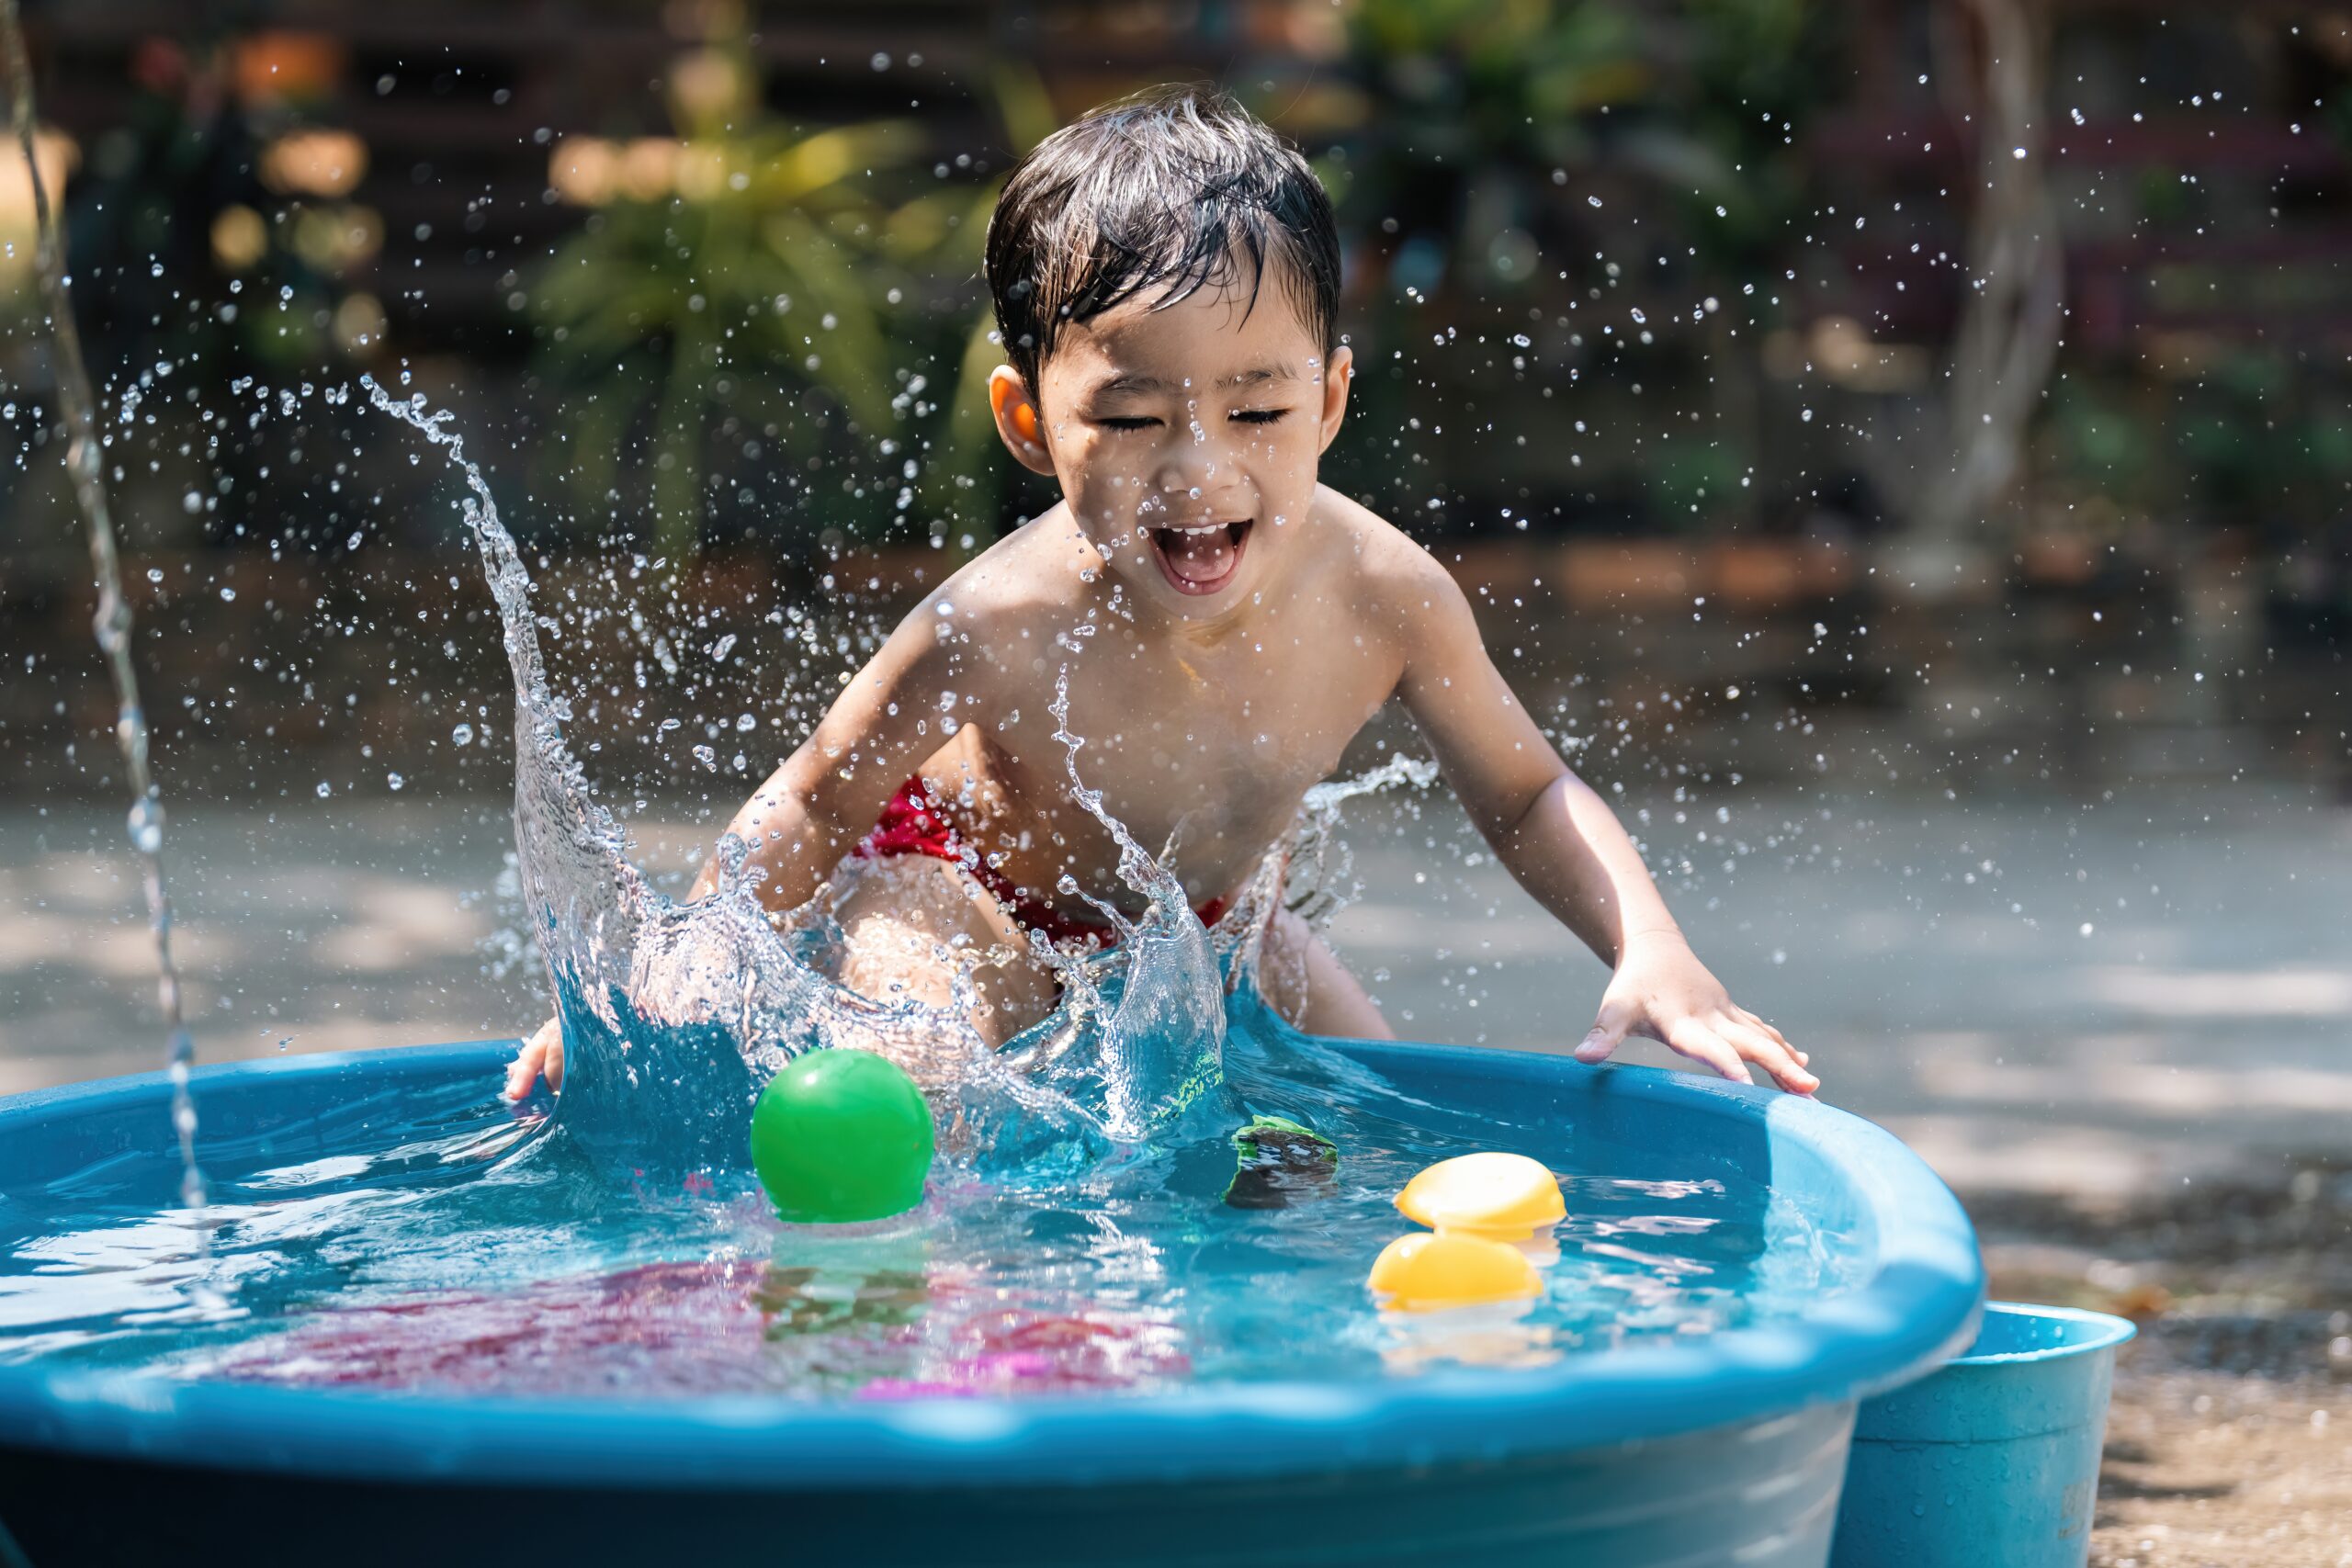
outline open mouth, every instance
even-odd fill
[[[1198,596],[1214,594],[1228,585],[1237,572],[1254,523],[1250,519],[1224,523],[1215,523],[1182,527],[1159,527],[1148,530],[1153,552],[1165,577],[1179,592]]]

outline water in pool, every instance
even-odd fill
[[[1371,779],[1324,788],[1214,931],[1193,918],[1180,884],[1084,790],[1081,738],[1064,733],[1071,790],[1121,842],[1121,878],[1147,906],[1106,955],[1053,957],[1065,998],[1053,1017],[996,1053],[950,1011],[865,999],[827,977],[839,932],[815,909],[778,928],[735,878],[697,904],[670,900],[631,863],[628,841],[564,743],[566,709],[546,682],[524,565],[447,420],[369,382],[366,400],[445,450],[468,486],[461,506],[499,609],[517,695],[515,832],[523,882],[564,1022],[571,1066],[560,1102],[505,1106],[492,1083],[386,1102],[299,1164],[207,1153],[211,1201],[198,1218],[171,1198],[180,1171],[160,1124],[154,1151],[0,1197],[0,1360],[136,1367],[178,1376],[430,1391],[676,1395],[754,1390],[815,1397],[1136,1390],[1196,1381],[1396,1377],[1439,1364],[1531,1365],[1643,1339],[1707,1333],[1792,1313],[1849,1282],[1857,1243],[1736,1177],[1652,1168],[1637,1149],[1588,1147],[1573,1125],[1470,1116],[1402,1095],[1359,1062],[1289,1031],[1255,997],[1256,942],[1272,901],[1307,902],[1342,802],[1364,788],[1428,783],[1429,769],[1399,761]],[[782,1225],[743,1168],[756,1089],[796,1055],[837,1045],[879,1049],[910,1066],[933,1104],[943,1148],[921,1208],[854,1228]],[[1532,1154],[1563,1174],[1568,1218],[1530,1246],[1544,1284],[1535,1302],[1418,1315],[1382,1312],[1363,1280],[1382,1245],[1410,1228],[1389,1201],[1422,1165],[1482,1147]],[[1232,1133],[1257,1112],[1295,1117],[1338,1145],[1335,1170],[1238,1178]],[[1086,678],[1086,639],[1060,648],[1062,689]],[[740,867],[743,847],[722,840],[720,866]]]
[[[1077,1170],[943,1166],[922,1209],[894,1221],[836,1229],[778,1224],[746,1176],[723,1170],[670,1178],[606,1169],[537,1109],[503,1106],[484,1085],[376,1106],[322,1157],[237,1169],[214,1157],[214,1251],[206,1269],[232,1304],[208,1313],[192,1305],[198,1269],[186,1211],[160,1206],[176,1174],[167,1148],[0,1200],[0,1359],[146,1367],[179,1376],[439,1391],[649,1395],[761,1391],[820,1397],[1151,1389],[1193,1380],[1382,1377],[1443,1363],[1528,1365],[1646,1338],[1709,1332],[1794,1310],[1840,1283],[1849,1238],[1822,1231],[1785,1201],[1737,1179],[1571,1173],[1564,1179],[1569,1216],[1543,1250],[1545,1295],[1534,1304],[1408,1316],[1378,1311],[1363,1284],[1370,1259],[1408,1225],[1388,1200],[1424,1162],[1476,1147],[1529,1148],[1574,1169],[1581,1143],[1574,1127],[1475,1120],[1399,1096],[1362,1066],[1237,1007],[1216,1115],[1159,1142],[1115,1150]],[[1227,1131],[1243,1108],[1309,1116],[1342,1150],[1331,1180],[1306,1179],[1227,1195],[1238,1166]]]

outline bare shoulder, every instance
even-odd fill
[[[1326,486],[1317,486],[1316,517],[1329,531],[1335,551],[1343,551],[1357,591],[1355,598],[1364,613],[1392,626],[1409,626],[1461,601],[1462,596],[1451,575],[1429,551],[1384,517]]]
[[[917,613],[937,615],[944,604],[949,615],[1035,615],[1075,601],[1078,583],[1076,570],[1087,547],[1065,503],[1057,504],[1011,532],[957,570],[926,598]]]
[[[1080,594],[1079,559],[1084,544],[1064,504],[1057,505],[999,540],[948,577],[911,611],[890,639],[936,678],[984,682],[1011,664],[1026,672],[1041,638],[1049,644],[1057,629],[1074,615]]]

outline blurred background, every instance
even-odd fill
[[[1213,79],[1304,145],[1339,204],[1356,398],[1325,475],[1420,538],[1471,590],[1499,661],[1579,770],[1616,797],[1706,959],[1815,1057],[1830,1099],[1894,1126],[1963,1192],[2006,1290],[2130,1310],[2152,1326],[2126,1376],[2098,1561],[2336,1562],[2352,1467],[2325,1406],[2352,1374],[2352,8],[2103,0],[1131,0],[1122,3],[27,3],[46,182],[64,194],[74,299],[100,389],[199,1055],[208,1059],[514,1033],[539,1015],[511,866],[509,684],[447,465],[344,389],[364,373],[449,411],[528,555],[582,758],[658,872],[681,886],[750,785],[793,748],[860,657],[930,585],[1056,497],[1001,457],[977,389],[997,361],[977,263],[1004,170],[1056,124],[1142,85]],[[65,478],[24,168],[0,183],[0,1093],[152,1065],[161,1046],[84,535]],[[1408,1036],[1560,1050],[1580,1036],[1606,975],[1507,883],[1444,798],[1374,800],[1350,819],[1356,893],[1336,939]],[[2214,1544],[2253,1518],[2278,1528],[2272,1557]],[[1384,720],[1356,760],[1418,747],[1408,724]]]

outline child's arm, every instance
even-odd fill
[[[884,806],[946,736],[933,729],[945,661],[933,632],[936,617],[919,612],[903,623],[869,663],[853,678],[807,741],[769,777],[738,812],[727,829],[750,846],[743,870],[765,908],[779,913],[797,908],[814,896],[834,866],[873,828]],[[689,897],[705,897],[718,886],[716,858],[706,864]]]
[[[812,898],[832,868],[873,826],[888,800],[944,738],[931,726],[948,660],[933,627],[936,617],[920,611],[909,617],[846,687],[807,741],[763,784],[730,821],[728,829],[750,846],[743,870],[765,908],[782,913]],[[543,1071],[553,1088],[562,1085],[563,1052],[559,1021],[550,1018],[529,1038],[509,1067],[504,1096],[519,1100]],[[689,897],[699,899],[716,889],[716,859],[705,864]]]
[[[1602,1061],[1631,1032],[1651,1037],[1732,1078],[1753,1082],[1747,1063],[1760,1065],[1782,1089],[1809,1094],[1820,1082],[1775,1028],[1733,1003],[1724,988],[1693,954],[1624,830],[1601,798],[1573,773],[1522,708],[1487,653],[1466,598],[1442,568],[1419,550],[1391,590],[1411,636],[1398,692],[1431,742],[1442,771],[1478,829],[1516,879],[1615,970],[1592,1030],[1575,1053],[1580,1061]]]

